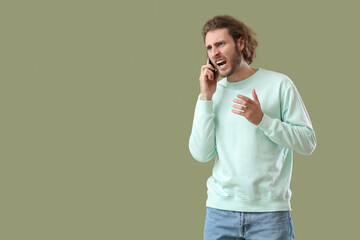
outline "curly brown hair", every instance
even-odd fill
[[[249,64],[251,64],[256,55],[256,48],[258,44],[255,38],[256,33],[242,22],[229,15],[218,15],[207,21],[204,26],[202,32],[203,37],[205,43],[205,39],[207,32],[222,28],[227,28],[229,33],[233,38],[235,44],[240,37],[242,37],[245,44],[244,48],[241,52],[245,60]]]

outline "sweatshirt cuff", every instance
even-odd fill
[[[198,112],[207,113],[213,113],[213,101],[211,100],[200,100],[200,96],[199,96],[196,106],[196,108]]]
[[[266,135],[271,131],[271,127],[273,120],[273,119],[264,113],[263,112],[263,117],[261,121],[257,126],[260,130],[261,129]]]

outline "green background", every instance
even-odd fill
[[[63,1],[18,0],[6,1],[0,3],[1,42],[0,47],[0,108],[1,112],[0,147],[0,240],[121,239],[202,239],[205,216],[206,182],[211,173],[213,162],[202,164],[195,161],[190,154],[188,146],[196,100],[200,90],[198,80],[201,66],[205,61],[205,52],[200,30],[206,21],[215,15],[228,14],[240,19],[256,32],[258,43],[257,56],[251,66],[277,71],[288,75],[298,88],[311,118],[318,141],[317,150],[309,157],[295,153],[291,188],[293,192],[292,205],[296,239],[349,239],[356,236],[359,216],[359,162],[358,149],[359,93],[358,60],[360,39],[358,10],[360,5],[357,1],[170,1],[67,0]]]

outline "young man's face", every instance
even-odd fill
[[[239,49],[238,44],[235,44],[233,39],[226,28],[216,29],[217,30],[210,31],[206,34],[205,41],[205,45],[208,56],[217,68],[221,77],[227,77],[233,74],[237,70],[240,65],[241,61],[241,54],[240,52],[244,47],[239,45],[241,49]]]

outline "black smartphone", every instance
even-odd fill
[[[209,57],[208,61],[209,59],[209,63],[213,66],[215,70],[212,70],[212,71],[214,75],[215,78],[215,72],[216,74],[217,70],[215,66],[210,59]]]

